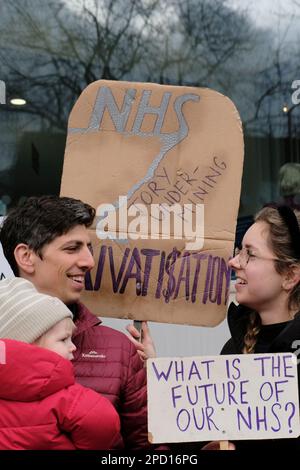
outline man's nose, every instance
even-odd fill
[[[87,269],[88,270],[92,269],[94,267],[95,263],[93,256],[89,248],[87,247],[86,247],[81,251],[80,255],[81,255],[78,261],[78,265]]]

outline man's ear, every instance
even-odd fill
[[[284,277],[283,281],[282,286],[284,290],[291,291],[300,281],[300,266],[298,265],[292,265]]]
[[[34,252],[29,248],[27,244],[22,243],[17,245],[14,251],[14,253],[15,259],[19,269],[20,273],[23,272],[27,274],[33,274],[35,269],[34,258],[36,256]]]

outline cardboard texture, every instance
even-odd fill
[[[160,358],[147,360],[148,416],[148,436],[151,443],[211,441],[259,439],[297,438],[300,432],[298,386],[297,373],[297,357],[290,353],[278,353],[274,354],[254,354],[211,356]]]
[[[70,114],[61,188],[61,195],[78,198],[98,208],[98,216],[90,232],[92,240],[96,264],[91,274],[87,276],[83,301],[96,315],[183,324],[214,326],[221,322],[225,315],[230,279],[227,261],[232,255],[240,192],[244,148],[241,122],[236,108],[228,98],[210,89],[168,86],[145,83],[97,81],[87,87],[82,93]],[[169,208],[175,203],[183,212],[170,217],[171,223],[167,224]],[[150,212],[154,204],[165,204],[160,216],[154,217]],[[115,217],[118,224],[114,235],[111,224]],[[106,212],[101,209],[101,204],[110,204]],[[201,216],[201,203],[204,208],[204,225]],[[166,223],[158,225],[159,217]],[[127,217],[127,208],[133,213]]]

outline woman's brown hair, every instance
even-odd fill
[[[274,261],[275,270],[280,274],[284,274],[293,267],[291,266],[300,265],[300,259],[295,258],[295,253],[293,247],[295,240],[292,240],[292,235],[287,224],[280,214],[278,208],[266,207],[259,211],[255,218],[255,222],[264,222],[268,225],[269,229],[268,243],[274,254],[278,260]],[[253,311],[250,316],[246,333],[244,337],[244,342],[243,353],[253,353],[257,340],[257,336],[260,330],[261,324],[260,318],[257,312]],[[300,309],[300,282],[293,289],[289,295],[288,306],[290,310]],[[297,219],[298,225],[300,227],[300,211],[294,211]],[[300,243],[300,240],[296,242]]]

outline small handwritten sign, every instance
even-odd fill
[[[218,440],[293,438],[300,435],[299,408],[297,372],[297,360],[295,355],[291,353],[238,355],[179,358],[160,358],[147,360],[148,392],[148,421],[149,441],[155,443]]]

